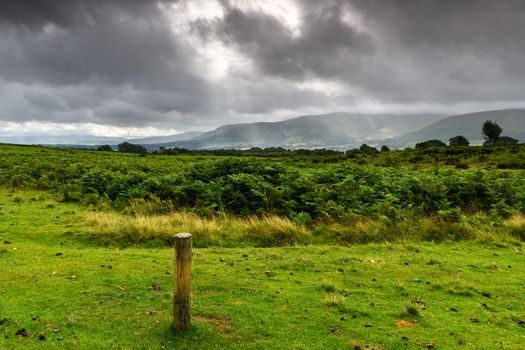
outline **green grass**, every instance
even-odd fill
[[[11,192],[0,189],[0,349],[64,348],[69,349],[186,349],[273,349],[348,349],[356,345],[388,349],[421,349],[432,343],[436,349],[523,349],[525,329],[517,321],[525,319],[525,254],[520,243],[511,241],[499,243],[474,240],[451,243],[415,242],[342,246],[313,246],[270,248],[194,248],[193,265],[193,319],[191,332],[176,335],[171,329],[173,251],[169,248],[148,248],[141,246],[126,248],[98,246],[82,237],[89,233],[86,215],[90,209],[76,204],[58,202],[57,198],[45,192]],[[28,337],[15,335],[21,328],[32,335]],[[521,230],[522,220],[508,224]]]

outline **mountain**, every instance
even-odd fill
[[[356,147],[368,140],[383,139],[402,135],[417,130],[445,117],[441,115],[431,114],[416,115],[386,114],[376,114],[330,113],[332,114],[303,116],[278,122],[261,122],[255,123],[226,125],[188,140],[169,143],[162,146],[195,149],[246,148],[253,147],[316,148],[327,148],[344,149]]]
[[[188,132],[179,134],[164,136],[157,136],[142,138],[132,139],[126,140],[129,142],[135,144],[154,144],[169,143],[178,141],[187,140],[201,135],[203,132],[192,131],[194,132]]]
[[[507,109],[501,110],[486,111],[459,115],[452,116],[438,121],[420,130],[384,141],[387,145],[397,148],[413,147],[418,142],[435,139],[448,143],[449,138],[459,135],[463,135],[473,144],[482,144],[484,141],[481,130],[483,122],[490,120],[497,122],[503,129],[501,136],[509,136],[517,139],[521,142],[525,142],[525,109]]]

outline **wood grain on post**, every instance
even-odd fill
[[[189,233],[180,233],[176,235],[175,252],[175,281],[174,306],[173,310],[174,322],[174,327],[176,331],[185,331],[189,329],[191,324],[191,270],[192,248],[192,235]]]

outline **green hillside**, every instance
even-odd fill
[[[482,124],[487,120],[496,121],[503,129],[502,135],[509,136],[517,139],[521,142],[525,142],[525,109],[509,109],[505,110],[486,111],[453,116],[441,120],[418,131],[389,140],[386,142],[395,147],[412,147],[418,142],[433,139],[438,139],[448,143],[449,138],[459,135],[463,135],[473,144],[480,144],[484,141],[482,136],[481,129]]]
[[[334,113],[330,114],[300,117],[278,122],[265,122],[245,124],[226,125],[207,133],[205,133],[190,140],[171,143],[164,146],[197,149],[240,148],[258,147],[315,148],[326,147],[344,149],[358,146],[367,140],[373,139],[399,136],[416,130],[440,119],[442,116],[432,114],[418,115],[408,115],[392,114],[372,115],[345,113]]]

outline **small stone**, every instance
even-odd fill
[[[345,321],[346,319],[344,316],[340,318],[341,321]]]
[[[464,339],[459,339],[458,341],[458,345],[465,345],[466,343]]]
[[[242,257],[247,258],[248,256],[248,254],[243,254]]]
[[[520,325],[524,325],[525,324],[525,320],[521,319],[519,319],[518,321],[517,319],[517,324]]]
[[[366,328],[370,328],[374,326],[370,323],[365,323],[364,326]]]
[[[3,243],[6,244],[10,244],[13,242],[7,241],[9,240],[4,240]]]
[[[511,268],[512,268],[512,265],[509,265],[506,267]]]
[[[457,308],[453,307],[449,309],[451,310],[449,311],[458,312],[459,310]]]
[[[340,267],[336,270],[339,272],[344,272],[344,269]]]
[[[479,322],[479,319],[474,315],[470,317],[469,320],[470,322],[477,323]]]
[[[57,337],[56,340],[60,341],[64,339],[63,337]]]
[[[109,269],[112,269],[112,265],[107,265],[108,270]]]
[[[44,341],[45,339],[45,334],[41,333],[40,333],[38,337],[38,338],[40,341]]]
[[[409,338],[406,336],[402,336],[401,340],[402,338],[402,341],[407,342],[408,342]]]
[[[330,332],[333,334],[337,334],[339,330],[337,327],[332,327],[331,329],[330,327]]]
[[[511,305],[507,305],[506,309],[509,310],[513,310],[513,306]]]
[[[24,328],[17,330],[15,334],[15,335],[23,337],[30,337],[31,335],[31,333],[27,332],[25,328]]]
[[[354,348],[354,350],[361,350],[362,349],[361,346],[357,345],[355,345]]]
[[[149,290],[154,291],[160,291],[161,289],[160,285],[156,284],[153,284],[149,289]]]
[[[64,254],[62,252],[58,252],[54,255],[57,256],[61,256]]]
[[[224,260],[222,257],[220,258],[219,259],[220,262],[224,262]]]
[[[432,343],[428,343],[430,344],[426,344],[426,348],[429,349],[434,349],[435,347],[436,346]]]
[[[374,278],[372,278],[372,282],[375,282],[377,280]]]
[[[60,328],[57,327],[53,329],[54,334],[55,333],[57,333],[61,332]]]
[[[267,277],[273,277],[274,275],[272,271],[268,270],[267,270],[264,272]]]
[[[404,265],[406,266],[410,265],[406,262],[404,262]]]

